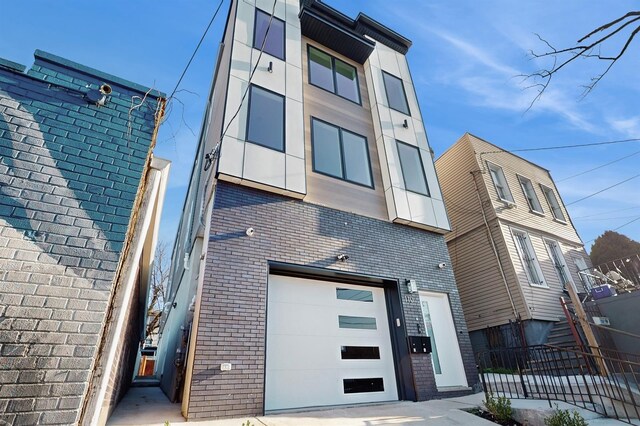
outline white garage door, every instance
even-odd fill
[[[398,399],[385,299],[383,289],[330,282],[271,275],[269,279],[267,315],[265,411],[295,408],[386,401]]]

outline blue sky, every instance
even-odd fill
[[[640,137],[640,91],[638,41],[590,95],[581,99],[582,86],[605,65],[596,61],[579,61],[558,74],[542,99],[525,112],[535,94],[516,76],[533,72],[546,64],[540,60],[533,60],[526,54],[531,48],[538,52],[545,48],[533,33],[538,33],[557,47],[567,46],[592,29],[637,7],[635,1],[593,2],[570,0],[561,2],[496,0],[479,2],[472,0],[389,1],[377,0],[331,1],[326,2],[354,18],[360,10],[414,41],[408,57],[431,145],[438,156],[467,131],[506,149],[515,149],[606,141]],[[3,3],[0,19],[0,57],[30,66],[34,49],[41,49],[168,93],[172,90],[217,5],[217,0],[155,1],[23,0]],[[227,0],[182,84],[170,116],[160,132],[156,154],[173,161],[160,238],[171,242],[176,232],[216,53],[228,7]],[[640,154],[571,180],[564,178],[640,151],[640,142],[607,146],[520,154],[550,170],[566,204],[639,173]],[[640,217],[640,177],[568,208],[580,235],[587,244],[603,232]],[[640,241],[640,220],[618,231]]]

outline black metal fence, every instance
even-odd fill
[[[541,399],[549,401],[550,408],[553,400],[562,401],[629,423],[637,423],[640,416],[640,361],[615,351],[599,352],[595,350],[588,352],[575,348],[563,348],[546,345],[488,350],[478,355],[478,367],[485,395],[505,396],[511,399]]]

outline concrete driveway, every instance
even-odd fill
[[[241,426],[248,421],[253,426],[353,426],[407,425],[412,426],[427,425],[434,426],[457,425],[495,425],[495,424],[460,410],[479,406],[485,395],[481,393],[465,397],[421,402],[400,402],[318,410],[314,411],[291,412],[258,417],[202,421],[192,421],[188,424],[203,426]],[[164,425],[167,420],[172,425],[188,422],[180,415],[180,404],[171,404],[158,387],[149,387],[145,388],[132,388],[118,406],[106,425],[133,425],[141,426],[152,425]]]

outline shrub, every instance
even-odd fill
[[[508,398],[503,396],[499,396],[496,398],[491,394],[489,394],[486,401],[482,401],[488,411],[494,416],[497,421],[501,422],[505,422],[511,420],[512,414],[511,402]]]
[[[582,417],[580,413],[574,410],[573,411],[567,410],[560,410],[556,403],[556,408],[551,416],[544,420],[546,426],[588,426],[588,424],[584,418]]]

